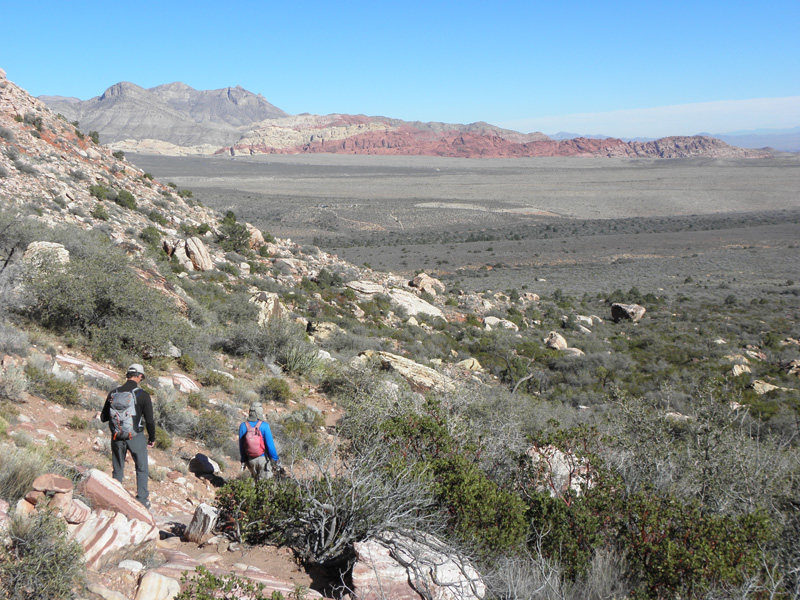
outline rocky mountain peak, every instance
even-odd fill
[[[104,92],[100,98],[100,100],[108,100],[116,97],[120,97],[128,95],[141,95],[147,92],[145,89],[135,84],[128,82],[120,82],[111,86]]]

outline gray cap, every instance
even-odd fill
[[[137,363],[134,363],[129,366],[126,373],[126,377],[129,378],[134,377],[138,375],[144,375],[144,369],[142,365]]]
[[[250,407],[248,417],[248,421],[263,421],[264,419],[263,407],[261,402],[254,402]]]

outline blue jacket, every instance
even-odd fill
[[[261,420],[260,431],[264,440],[267,455],[274,461],[279,461],[279,459],[271,432],[270,426],[265,422]],[[247,431],[247,423],[254,427],[259,421],[248,421],[241,424],[239,430],[240,463],[244,463],[250,460],[245,451],[245,444],[244,437]]]

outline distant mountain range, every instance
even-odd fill
[[[760,157],[767,153],[734,147],[710,136],[671,137],[658,140],[623,140],[601,136],[578,136],[563,132],[550,137],[538,132],[525,134],[484,123],[460,124],[410,122],[386,117],[339,114],[322,116],[309,114],[291,115],[269,103],[264,97],[239,87],[200,91],[178,82],[146,89],[129,82],[120,82],[110,87],[100,96],[85,101],[61,96],[43,96],[39,98],[53,111],[78,124],[83,132],[98,131],[102,143],[124,151],[171,155],[192,154],[332,153],[474,157],[583,156],[639,156],[671,158],[693,156],[738,157]]]
[[[788,129],[761,129],[712,134],[704,132],[696,135],[716,138],[734,146],[753,149],[770,148],[780,151],[789,152],[800,152],[800,126]],[[580,134],[568,132],[559,132],[548,136],[553,140],[566,140],[579,138],[594,139],[607,139],[611,137],[606,135]],[[622,140],[628,142],[634,141],[641,142],[652,141],[656,138],[623,138]]]

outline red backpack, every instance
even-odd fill
[[[251,426],[249,422],[245,422],[247,430],[244,436],[245,440],[245,452],[250,459],[259,457],[265,454],[265,443],[260,428],[262,421],[258,421],[255,426]]]

